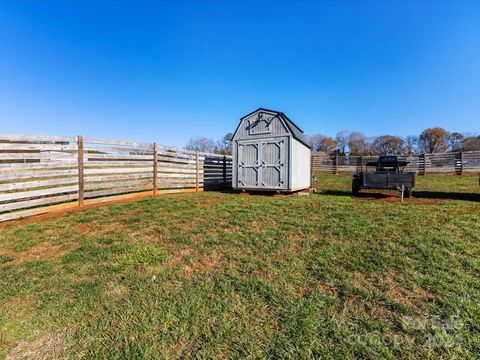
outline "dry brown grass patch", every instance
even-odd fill
[[[327,283],[321,282],[317,282],[315,283],[311,283],[307,285],[303,286],[298,289],[298,294],[301,296],[307,296],[316,292],[320,290],[321,291],[326,294],[330,296],[338,297],[339,296],[338,289],[337,289],[333,286]]]
[[[201,207],[205,207],[219,203],[225,202],[225,199],[217,197],[213,198],[211,198],[203,199],[202,202],[196,204]]]
[[[17,265],[25,262],[37,260],[50,260],[59,258],[73,251],[78,245],[77,243],[71,243],[65,244],[68,246],[60,245],[54,245],[50,243],[46,242],[42,242],[33,246],[28,249],[18,253],[8,251],[4,254],[2,253],[1,255],[13,256],[14,258],[11,263]]]
[[[55,332],[45,334],[33,341],[27,341],[23,340],[19,342],[15,348],[7,355],[6,360],[35,359],[35,360],[58,359],[64,355],[66,348],[65,337],[66,339],[66,333],[63,329]]]
[[[188,277],[191,277],[201,271],[210,270],[218,268],[220,265],[224,256],[224,254],[218,251],[214,250],[212,254],[200,256],[198,259],[193,259],[192,263],[184,268],[185,275]]]
[[[395,271],[391,270],[384,274],[373,274],[366,276],[362,273],[357,272],[355,275],[355,284],[358,286],[368,288],[381,293],[397,302],[398,303],[416,310],[420,309],[424,301],[433,299],[434,295],[425,289],[421,288],[413,290],[400,286],[398,279],[398,275]]]
[[[173,247],[171,250],[172,252],[170,258],[170,259],[166,264],[166,268],[170,269],[174,269],[183,265],[187,257],[196,255],[197,254],[197,250],[193,248],[184,248],[174,251],[173,250]]]
[[[0,302],[0,307],[10,312],[14,313],[16,318],[27,316],[33,312],[34,308],[32,301],[27,298],[17,295],[12,297],[1,303]]]
[[[103,296],[108,298],[112,297],[117,298],[125,297],[124,296],[129,294],[130,291],[129,288],[114,281],[111,281],[106,284],[106,288],[104,292],[103,291]]]

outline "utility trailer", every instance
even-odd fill
[[[380,156],[377,161],[368,161],[364,164],[361,158],[359,166],[357,164],[357,171],[352,180],[352,191],[353,195],[358,195],[361,189],[378,189],[399,190],[402,197],[410,197],[413,189],[416,183],[416,173],[412,172],[404,172],[403,168],[409,163],[404,160],[396,156]]]

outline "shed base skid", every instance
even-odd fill
[[[278,196],[282,197],[289,196],[308,196],[312,192],[311,189],[306,189],[294,191],[276,191],[254,190],[248,190],[244,189],[240,190],[235,190],[242,196],[256,195],[259,196]]]

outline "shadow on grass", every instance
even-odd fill
[[[203,191],[206,192],[214,192],[223,193],[227,193],[231,194],[238,193],[238,191],[234,191],[231,187],[205,187]]]
[[[389,198],[393,196],[393,193],[387,193],[367,192],[360,192],[357,196],[353,196],[356,198],[361,198],[380,199]],[[349,196],[353,197],[352,192],[348,191],[336,190],[327,190],[323,191],[317,192],[317,195],[323,195],[344,196]]]
[[[417,198],[424,198],[433,199],[431,198],[439,199],[454,200],[473,201],[480,202],[480,193],[471,193],[449,192],[423,191],[414,191],[413,196]]]
[[[423,191],[413,191],[412,197],[416,198],[429,199],[459,200],[465,201],[469,201],[480,202],[480,193],[471,193],[449,192]],[[393,193],[388,193],[360,192],[361,193],[354,197],[358,198],[383,199],[387,198],[392,197]],[[352,196],[352,193],[349,191],[333,190],[325,190],[327,191],[322,191],[316,194],[332,195],[335,196]]]

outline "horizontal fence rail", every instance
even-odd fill
[[[10,135],[0,135],[0,221],[4,221],[47,212],[58,209],[72,208],[111,200],[115,196],[130,194],[152,194],[176,192],[194,192],[231,186],[232,170],[232,157],[228,156],[187,150],[156,144],[77,137]]]
[[[433,174],[471,174],[480,173],[480,151],[470,151],[468,152],[412,155],[403,157],[408,163],[404,171],[414,172],[420,175]],[[358,164],[377,160],[379,156],[332,156],[316,153],[312,153],[311,162],[313,173],[350,174],[354,174],[357,170]]]

